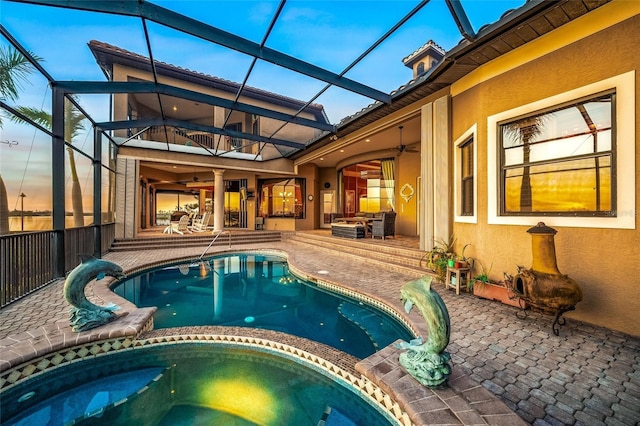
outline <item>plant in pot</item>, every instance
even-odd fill
[[[467,258],[464,253],[465,253],[466,248],[471,244],[465,244],[462,249],[461,254],[455,256],[455,261],[454,266],[457,268],[466,268],[472,266],[472,260],[471,258]]]
[[[426,266],[437,274],[438,279],[442,282],[444,282],[449,261],[455,258],[454,248],[455,242],[455,238],[452,234],[448,241],[443,239],[437,239],[433,248],[427,252],[423,256],[420,262],[421,266],[424,260],[426,260]]]
[[[469,291],[474,290],[474,295],[476,290],[481,291],[486,284],[490,282],[489,277],[493,264],[492,263],[488,271],[486,269],[483,263],[479,259],[475,259],[474,266],[476,262],[479,266],[479,273],[468,280],[467,287]]]
[[[473,291],[473,294],[479,297],[491,300],[496,300],[511,306],[520,307],[518,301],[510,298],[508,289],[503,282],[492,282],[489,277],[493,264],[487,270],[482,262],[477,259],[475,260],[479,266],[479,273],[470,279],[467,285],[468,290]]]

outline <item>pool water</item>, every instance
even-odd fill
[[[239,253],[208,259],[198,263],[185,263],[151,270],[130,278],[113,288],[114,292],[140,307],[156,306],[158,310],[154,315],[154,328],[210,325],[255,327],[279,331],[327,344],[359,358],[364,358],[399,339],[407,341],[415,338],[399,321],[387,314],[367,304],[319,288],[315,284],[301,280],[289,273],[286,259],[277,256],[246,253]]]
[[[383,425],[398,424],[388,414],[363,397],[349,384],[336,381],[320,369],[312,368],[290,359],[260,350],[194,342],[146,346],[89,359],[58,368],[22,383],[2,393],[3,408],[0,421],[4,425],[133,425],[139,426],[164,425],[316,425],[323,418],[327,425]]]

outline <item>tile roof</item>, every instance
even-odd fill
[[[148,57],[96,40],[91,40],[88,44],[96,60],[108,77],[110,68],[114,63],[128,66],[146,71],[152,72],[150,61]],[[235,94],[242,84],[177,66],[156,60],[155,65],[157,72],[162,75],[169,76]],[[276,104],[294,109],[301,109],[307,102],[249,86],[245,86],[242,92],[243,96]],[[305,108],[305,112],[313,114],[319,122],[329,123],[322,104],[312,103]]]

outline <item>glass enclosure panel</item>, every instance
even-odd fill
[[[43,230],[52,230],[52,159],[51,140],[50,136],[27,124],[17,126],[5,125],[0,138],[0,175],[6,191],[7,212],[0,212],[0,216],[8,218],[7,229],[0,227],[0,232],[13,232]]]
[[[69,228],[87,226],[93,222],[93,165],[91,160],[83,155],[76,152],[67,145],[65,160],[65,226]]]
[[[102,170],[101,204],[102,214],[102,222],[103,224],[115,222],[115,190],[116,174],[103,167]]]

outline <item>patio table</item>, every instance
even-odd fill
[[[348,223],[359,224],[363,226],[365,230],[365,237],[369,236],[371,232],[371,228],[373,221],[381,219],[370,218],[366,217],[343,217],[335,219],[338,222],[344,222]]]

